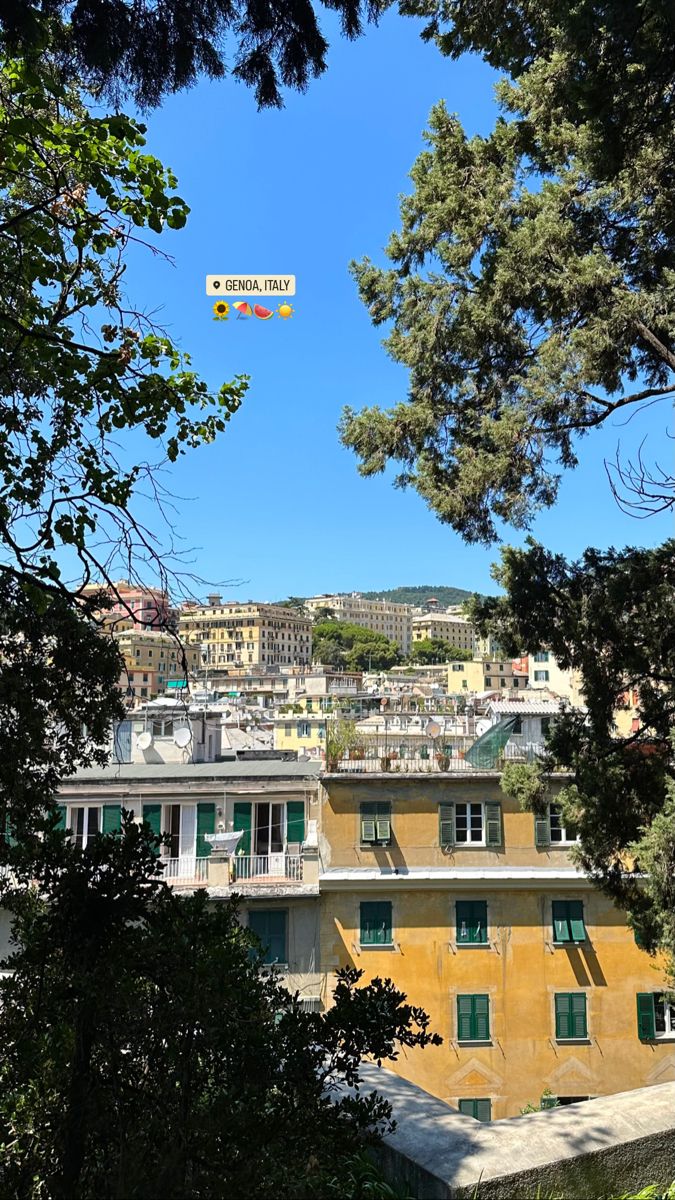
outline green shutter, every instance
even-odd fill
[[[161,836],[161,804],[149,804],[143,803],[142,808],[142,815],[143,821],[149,825],[154,836]],[[155,853],[159,853],[158,849]]]
[[[502,843],[501,828],[501,805],[498,803],[485,803],[486,837],[486,846],[491,847],[500,847]]]
[[[304,801],[289,801],[286,806],[287,820],[287,842],[303,844],[305,837],[305,810]]]
[[[388,844],[391,839],[391,804],[387,802],[365,802],[360,805],[360,816],[361,842],[378,842],[382,844]]]
[[[455,842],[455,837],[454,804],[441,804],[439,807],[439,842],[441,846],[454,846]]]
[[[250,909],[248,916],[248,924],[250,929],[260,940],[263,950],[263,962],[269,965],[276,963],[286,963],[288,958],[287,951],[287,911],[280,909],[266,910]]]
[[[575,1038],[587,1038],[587,1012],[586,997],[585,993],[572,993],[570,1009],[571,1014],[572,1036]]]
[[[557,1039],[569,1039],[571,1036],[571,1027],[569,998],[569,994],[555,994],[555,1034]]]
[[[457,1028],[459,1041],[470,1041],[474,1039],[473,999],[471,995],[457,995]]]
[[[585,927],[583,909],[583,901],[568,901],[568,915],[572,941],[581,941],[585,940],[587,935]]]
[[[246,855],[250,855],[251,849],[252,807],[251,802],[235,802],[233,812],[233,823],[234,831],[238,831],[243,830],[243,835],[236,848],[236,852]]]
[[[362,945],[392,945],[392,903],[387,901],[380,902],[362,902],[360,906],[360,940]]]
[[[654,993],[637,993],[637,1015],[638,1037],[642,1040],[646,1041],[655,1039],[655,1014]]]
[[[58,804],[56,805],[58,820],[55,828],[61,830],[66,830],[66,805],[62,804]]]
[[[383,843],[389,843],[391,839],[391,826],[390,819],[387,817],[377,819],[376,824],[377,841]]]
[[[487,1122],[491,1121],[491,1103],[490,1099],[459,1099],[459,1112],[480,1121]]]
[[[374,842],[376,838],[376,823],[374,818],[366,817],[361,816],[361,842]]]
[[[476,1040],[489,1040],[489,995],[476,995],[473,997],[474,1005],[474,1020],[475,1036]]]
[[[212,847],[210,843],[205,840],[205,834],[213,834],[215,831],[215,802],[204,802],[197,804],[196,839],[196,856],[200,858],[210,856]]]
[[[487,929],[487,903],[483,901],[456,901],[456,941],[460,944],[486,944],[488,940]]]
[[[111,833],[121,830],[121,805],[104,805],[102,813],[102,831],[105,835]]]
[[[538,848],[547,848],[550,844],[550,824],[548,816],[535,816],[535,846]]]
[[[565,1040],[574,1039],[582,1039],[587,1037],[587,1016],[586,997],[585,993],[563,993],[555,995],[555,1006],[556,1038]]]
[[[540,1106],[541,1110],[551,1109],[559,1106],[558,1105],[557,1097],[549,1092],[542,1094],[540,1101]]]

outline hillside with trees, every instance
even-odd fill
[[[381,591],[365,591],[361,593],[364,598],[371,599],[384,599],[393,602],[421,606],[431,597],[437,599],[440,607],[462,604],[470,599],[474,593],[465,589],[442,585],[420,585],[416,586],[403,586]]]

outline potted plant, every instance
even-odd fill
[[[444,752],[437,754],[437,760],[439,767],[441,771],[446,771],[449,769],[451,758],[450,760],[450,755]]]
[[[391,757],[388,755],[382,757],[381,762],[381,767],[382,771],[387,772],[390,770],[391,764]]]

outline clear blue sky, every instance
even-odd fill
[[[302,96],[290,94],[283,111],[258,113],[251,92],[236,82],[205,83],[173,98],[148,119],[148,148],[177,172],[180,192],[193,209],[186,230],[161,236],[160,244],[176,259],[174,268],[146,253],[134,255],[128,275],[128,294],[142,307],[153,309],[213,388],[237,373],[249,373],[252,381],[246,401],[216,445],[190,453],[165,481],[181,498],[175,529],[195,551],[196,570],[208,580],[245,579],[227,595],[264,600],[334,590],[369,589],[425,583],[494,590],[488,570],[498,551],[469,546],[433,516],[414,492],[393,489],[390,475],[364,480],[357,474],[355,458],[339,446],[336,428],[342,406],[390,405],[406,395],[406,373],[387,358],[348,273],[348,261],[366,254],[379,261],[390,232],[398,226],[398,196],[409,189],[408,171],[420,150],[429,109],[442,97],[470,132],[488,132],[494,122],[493,73],[472,57],[453,64],[416,36],[420,24],[391,12],[355,44],[340,39],[329,15],[325,24],[332,42],[328,72]],[[538,519],[532,533],[554,550],[575,556],[587,545],[655,544],[672,533],[669,517],[639,523],[620,513],[609,493],[602,458],[612,457],[618,437],[627,449],[649,433],[647,449],[664,452],[663,428],[671,414],[658,407],[584,440],[581,468],[567,477],[558,506]],[[292,320],[214,322],[204,285],[206,273],[295,273],[298,283]]]

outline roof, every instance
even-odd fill
[[[95,781],[124,782],[140,781],[147,782],[152,780],[167,781],[222,779],[294,779],[299,778],[318,779],[321,764],[317,761],[287,761],[276,759],[258,760],[233,760],[210,763],[190,763],[186,764],[168,763],[157,764],[151,763],[111,763],[104,767],[97,766],[80,769],[66,783]]]

